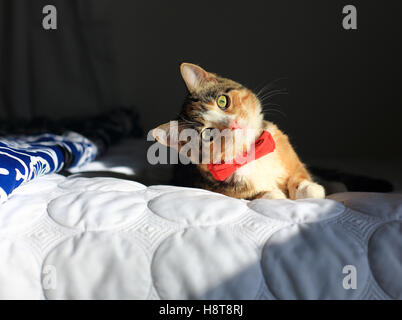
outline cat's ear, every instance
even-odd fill
[[[178,121],[170,121],[170,122],[163,124],[152,130],[152,134],[155,139],[160,143],[166,146],[171,147],[178,149],[178,145],[179,127]]]
[[[198,91],[201,86],[203,82],[211,80],[213,77],[213,75],[209,73],[200,67],[196,65],[188,63],[182,63],[180,66],[180,71],[183,79],[190,93],[193,93]]]
[[[199,145],[198,134],[197,130],[190,128],[183,128],[183,122],[179,120],[180,121],[171,121],[167,123],[163,124],[152,130],[152,136],[160,143],[171,148],[175,149],[183,156],[187,158],[194,163],[198,163],[196,162],[199,161]],[[185,133],[183,137],[181,137],[181,133]],[[185,139],[182,141],[179,139]]]

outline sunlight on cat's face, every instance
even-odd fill
[[[181,113],[182,118],[191,122],[195,122],[199,124],[197,128],[200,132],[204,144],[209,142],[212,137],[205,137],[205,132],[210,132],[214,129],[225,130],[226,132],[225,136],[234,141],[234,144],[242,143],[241,149],[246,150],[254,141],[261,132],[263,121],[263,115],[260,101],[254,93],[240,84],[208,72],[197,66],[190,64],[183,64],[181,67],[181,73],[189,91],[189,97]],[[222,150],[222,155],[235,152],[227,146],[226,150]],[[236,149],[240,149],[238,145]]]
[[[213,150],[214,146],[221,150],[218,153],[214,152],[214,158],[210,160],[214,162],[219,160],[233,157],[238,154],[248,150],[254,141],[258,138],[262,131],[263,123],[263,117],[261,104],[256,94],[240,84],[236,82],[206,71],[200,67],[189,63],[183,63],[180,67],[181,74],[188,90],[188,94],[186,98],[179,116],[178,123],[178,130],[189,129],[193,129],[198,132],[201,150],[207,150],[203,147]],[[215,132],[224,132],[224,138],[220,138],[219,145],[218,145]],[[167,132],[168,123],[157,127]],[[178,145],[178,150],[181,151],[181,145]],[[168,145],[172,144],[168,142],[164,143]]]

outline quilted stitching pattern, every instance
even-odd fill
[[[67,178],[54,174],[20,187],[0,209],[0,298],[63,299],[190,299],[198,298],[227,299],[402,299],[402,293],[402,267],[402,195],[350,193],[337,194],[326,200],[262,200],[248,201],[234,199],[203,190],[165,186],[145,186],[135,182],[111,178]],[[357,288],[346,290],[342,285],[345,275],[342,271],[345,265],[354,265],[357,271]]]

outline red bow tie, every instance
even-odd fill
[[[273,138],[271,134],[267,131],[263,131],[261,135],[254,143],[249,150],[255,150],[254,155],[246,152],[243,155],[244,162],[238,163],[235,158],[231,163],[226,163],[223,161],[218,164],[208,164],[207,168],[216,181],[223,181],[233,174],[236,170],[250,162],[258,159],[263,156],[267,155],[275,150],[275,143]]]

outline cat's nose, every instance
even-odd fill
[[[242,128],[235,119],[234,121],[233,121],[229,124],[228,128],[231,130],[241,129]]]

